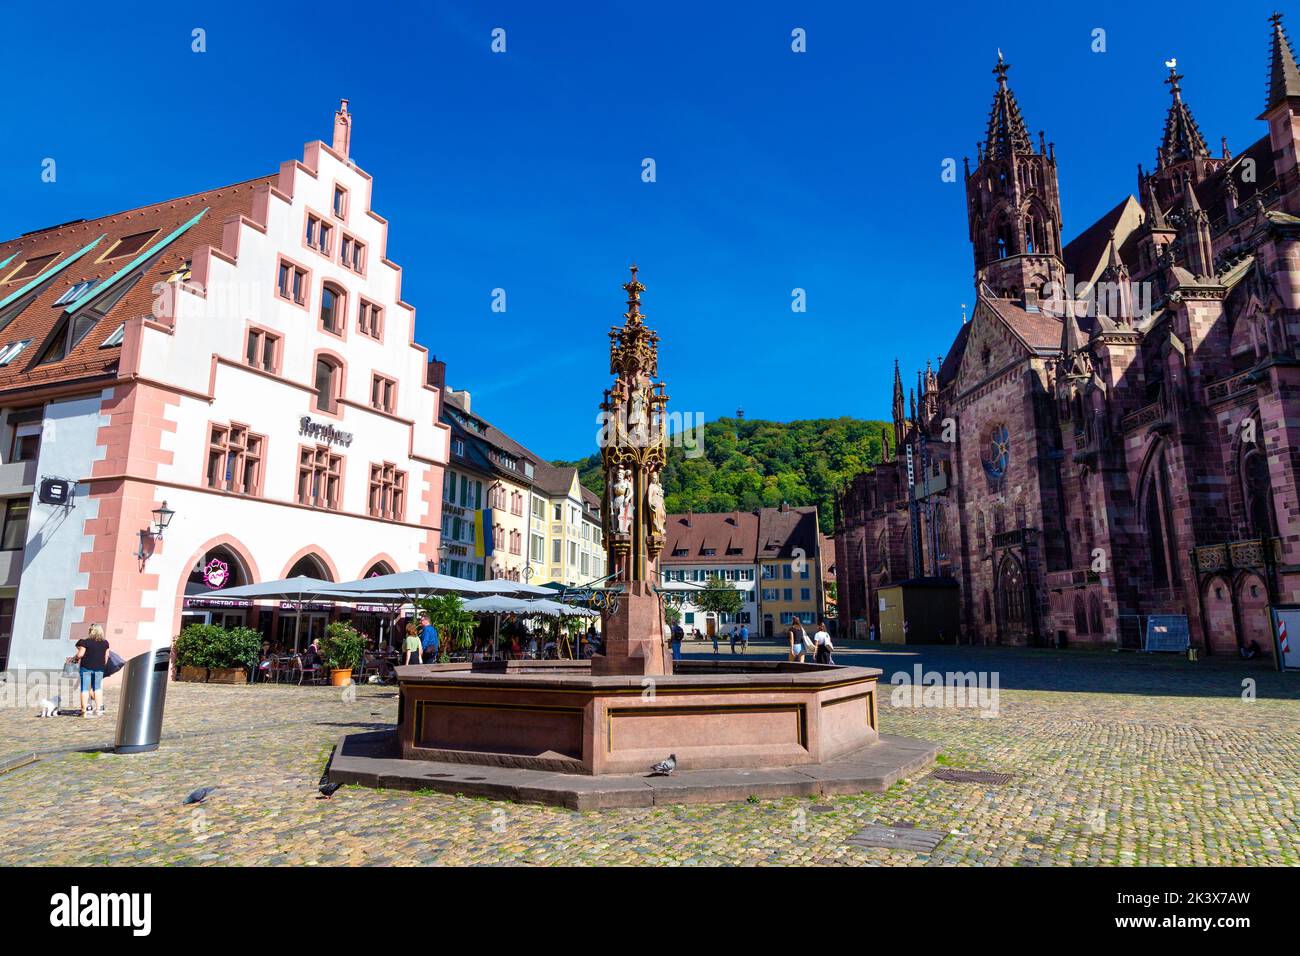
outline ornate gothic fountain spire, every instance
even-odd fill
[[[610,371],[616,378],[602,405],[601,455],[605,473],[606,494],[604,522],[609,567],[618,582],[650,581],[666,532],[666,515],[660,474],[666,460],[666,429],[664,384],[653,381],[657,375],[657,334],[645,325],[639,297],[646,287],[637,279],[638,267],[632,264],[630,280],[622,285],[628,296],[624,325],[611,327]]]

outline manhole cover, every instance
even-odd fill
[[[823,813],[832,812],[834,808],[829,805],[810,805],[808,808],[810,812],[819,813]]]
[[[947,834],[937,831],[922,830],[911,828],[872,825],[866,827],[848,839],[847,844],[855,846],[877,848],[898,849],[921,853],[928,853],[933,851]]]
[[[986,771],[963,770],[948,768],[940,768],[931,772],[930,776],[935,779],[953,783],[982,783],[1000,785],[1009,783],[1012,778],[1012,774]]]

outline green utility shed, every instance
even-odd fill
[[[956,580],[950,577],[925,577],[906,580],[878,588],[880,639],[883,643],[940,644],[956,644],[959,626],[959,588]]]

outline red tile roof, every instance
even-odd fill
[[[669,565],[730,563],[751,564],[756,562],[759,521],[758,513],[750,511],[739,512],[675,514],[667,516],[665,543],[661,555],[662,562]],[[704,554],[711,549],[715,554]]]
[[[0,346],[30,339],[30,343],[9,365],[0,367],[0,394],[9,389],[115,376],[122,351],[119,346],[101,347],[125,319],[150,314],[154,300],[153,286],[192,259],[195,250],[207,245],[220,248],[224,223],[230,216],[252,214],[254,191],[277,182],[274,175],[94,219],[72,222],[0,242],[0,262],[15,257],[0,273],[0,278],[10,276],[29,260],[51,255],[57,256],[40,274],[45,275],[102,235],[99,245],[39,288],[34,298],[0,332]],[[144,264],[143,277],[61,361],[35,365],[64,314],[64,306],[53,305],[75,283],[107,280],[132,261],[132,255],[99,262],[121,239],[153,231],[144,252],[206,208],[204,217],[155,259]],[[0,282],[0,300],[24,286],[25,280]]]
[[[816,559],[818,540],[818,518],[816,505],[785,508],[762,508],[760,516],[758,560],[793,559],[797,548],[810,563]]]

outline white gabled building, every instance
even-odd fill
[[[91,623],[102,623],[112,644],[124,657],[168,643],[187,619],[244,623],[292,643],[292,614],[239,602],[195,599],[198,591],[303,574],[338,580],[431,566],[438,560],[444,468],[448,459],[448,428],[439,421],[441,392],[429,382],[426,350],[414,342],[415,309],[402,300],[401,268],[387,258],[387,222],[370,208],[372,178],[348,160],[352,118],[345,102],[336,116],[333,144],[316,141],[270,176],[92,220],[74,222],[0,242],[0,656],[10,668],[56,668]],[[163,504],[174,514],[160,538],[151,533]],[[307,614],[304,629],[319,630],[324,615]]]

